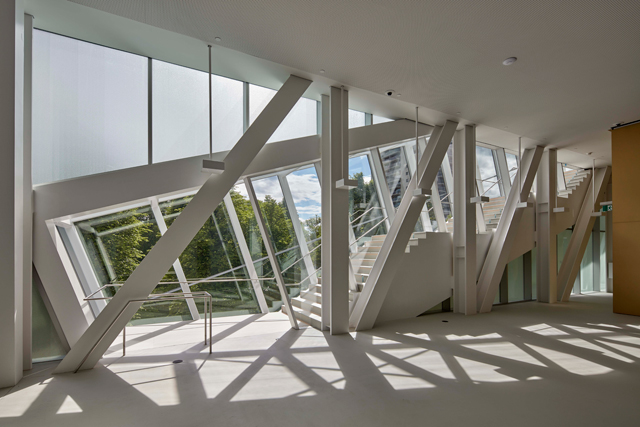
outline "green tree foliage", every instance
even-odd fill
[[[358,187],[349,190],[349,209],[351,221],[356,220],[352,225],[356,239],[369,231],[373,227],[376,229],[367,234],[368,237],[380,234],[386,234],[386,227],[384,223],[377,225],[384,217],[382,209],[378,209],[380,206],[374,181],[372,179],[365,183],[364,177],[362,172],[358,172],[351,177],[358,182]],[[371,210],[372,206],[376,208]]]

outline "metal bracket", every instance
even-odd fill
[[[223,161],[219,161],[207,159],[203,159],[203,172],[220,174],[224,172],[225,168],[225,162]]]
[[[413,191],[413,196],[431,196],[432,194],[432,193],[431,189],[428,189],[418,188]]]
[[[357,180],[345,179],[341,179],[336,182],[336,188],[339,189],[345,189],[349,190],[358,187],[358,182]]]
[[[486,196],[475,196],[477,197],[473,197],[470,199],[470,203],[474,204],[481,203],[485,203],[490,201],[490,198]]]

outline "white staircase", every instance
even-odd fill
[[[558,197],[564,198],[568,198],[579,185],[585,180],[590,179],[591,174],[590,170],[571,170],[565,172],[566,189],[558,192]]]
[[[357,252],[351,255],[352,266],[356,276],[357,290],[350,290],[349,295],[350,309],[359,296],[378,256],[386,235],[375,235],[368,241],[358,248]],[[291,299],[294,315],[298,321],[305,323],[317,329],[321,329],[321,311],[322,289],[321,280],[319,277],[317,285],[313,285],[307,290],[301,292],[300,296]],[[412,246],[417,246],[421,240],[426,238],[426,233],[414,233],[407,246],[405,253],[409,253]],[[285,306],[283,306],[283,313],[286,313]]]

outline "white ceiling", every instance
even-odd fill
[[[560,160],[586,167],[592,164],[588,152],[602,165],[611,162],[609,127],[616,123],[640,119],[640,24],[640,0],[457,0],[321,0],[242,0],[179,0],[27,0],[27,7],[36,11],[36,24],[55,31],[79,35],[101,31],[121,46],[126,45],[124,27],[145,24],[205,42],[221,37],[217,49],[231,55],[236,51],[267,61],[256,61],[256,67],[281,64],[285,68],[307,72],[315,81],[342,83],[352,88],[352,101],[371,112],[412,118],[413,104],[425,107],[419,119],[431,123],[444,117],[459,117],[464,122],[478,123],[479,139],[509,148],[517,147],[517,134],[526,137],[524,146],[540,143],[564,149],[559,154]],[[369,93],[380,94],[391,88],[403,96],[392,101]],[[243,74],[228,64],[224,74],[241,79]],[[507,67],[500,63],[509,56],[518,56],[517,64]],[[61,16],[55,17],[54,7],[65,8],[67,21]],[[83,22],[68,19],[71,12],[83,14]],[[87,8],[77,3],[109,13],[87,13]],[[116,21],[108,17],[114,15],[128,19]]]

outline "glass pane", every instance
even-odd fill
[[[524,300],[524,259],[522,255],[516,259],[508,263],[508,301],[511,302],[520,301]]]
[[[290,296],[298,296],[300,289],[300,283],[304,280],[307,286],[307,276],[312,272],[307,272],[304,261],[297,262],[302,256],[293,227],[288,209],[277,176],[252,180],[256,194],[267,229],[276,251],[278,261],[283,272],[283,277]]]
[[[360,155],[349,159],[349,173],[350,179],[358,180],[358,187],[349,190],[349,208],[351,227],[358,245],[362,245],[376,235],[383,235],[387,233],[387,229],[384,220],[385,216],[373,177],[368,155]]]
[[[533,300],[537,300],[537,269],[536,271],[537,265],[537,248],[533,248],[531,252],[531,272],[532,294],[532,298]]]
[[[498,182],[498,177],[493,155],[492,150],[486,147],[476,146],[477,163],[480,173],[483,189],[483,195],[493,198],[501,196],[500,189]]]
[[[594,289],[593,264],[593,237],[591,233],[584,255],[581,261],[580,270],[580,276],[581,292],[592,292]]]
[[[509,153],[506,153],[507,166],[508,166],[511,183],[513,183],[515,179],[515,175],[517,174],[518,166],[518,159],[517,155]]]
[[[222,315],[259,313],[260,312],[248,274],[224,202],[221,202],[180,256],[179,259],[192,292],[205,291],[213,296],[213,302],[214,312]],[[160,208],[168,228],[191,200],[193,195],[160,203]],[[197,300],[199,311],[203,313],[203,306],[201,301]]]
[[[35,30],[33,36],[33,183],[39,184],[148,164],[147,69],[147,58],[42,31]]]
[[[358,127],[365,126],[365,113],[363,112],[358,111],[349,109],[348,113],[349,127],[350,128],[354,128]]]
[[[316,170],[314,166],[302,168],[287,175],[287,181],[289,185],[299,220],[302,226],[308,248],[310,254],[309,258],[314,266],[314,270],[320,268],[321,264],[321,250],[319,246],[321,243],[321,189]]]
[[[606,292],[607,278],[606,244],[607,232],[606,227],[606,217],[600,217],[600,246],[599,250],[600,262],[600,267],[599,290],[602,292]]]
[[[383,123],[388,122],[394,121],[395,120],[391,119],[375,115],[373,115],[372,118],[372,123],[375,124]]]
[[[557,268],[559,272],[566,252],[571,238],[572,232],[571,228],[563,231],[557,235]]]
[[[153,60],[153,163],[207,154],[209,153],[208,86],[208,73],[155,60]],[[212,100],[213,152],[229,151],[243,134],[243,82],[212,75]]]
[[[100,285],[124,283],[133,272],[159,239],[161,235],[154,217],[149,206],[135,208],[82,221],[75,224],[97,279]],[[162,301],[145,303],[133,317],[133,323],[146,323],[156,321],[179,320],[190,320],[191,318],[185,301]],[[177,278],[172,267],[162,280],[172,284],[159,284],[152,293],[162,293],[178,288]],[[109,297],[114,295],[119,287],[110,287],[103,290],[103,295]]]
[[[318,134],[317,123],[317,101],[305,98],[300,98],[299,100],[268,141],[268,143]],[[250,124],[254,121],[270,101],[276,94],[275,90],[253,85],[249,85],[249,108]]]
[[[239,183],[231,190],[230,194],[240,222],[242,230],[250,252],[257,275],[260,279],[262,290],[270,310],[271,311],[276,311],[280,309],[282,305],[282,300],[281,295],[275,280],[263,280],[266,278],[273,278],[274,274],[252,207],[244,183]]]
[[[44,302],[37,286],[33,283],[32,288],[32,360],[34,363],[61,359],[66,353],[65,349],[60,339],[47,310]]]

